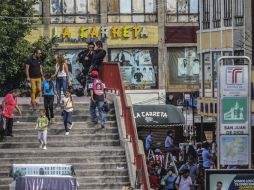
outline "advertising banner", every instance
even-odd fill
[[[153,48],[129,48],[127,49],[111,49],[110,52],[110,61],[120,63],[120,67],[122,74],[123,79],[125,88],[128,89],[145,89],[155,87],[157,86],[157,49]]]
[[[252,170],[215,170],[207,170],[206,173],[206,190],[247,190],[254,189],[254,171]]]
[[[248,154],[249,142],[248,135],[221,135],[220,138],[220,148],[221,164],[224,165],[248,165]]]

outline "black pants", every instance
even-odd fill
[[[54,118],[53,106],[54,100],[54,95],[45,95],[44,98],[44,106],[46,111],[46,115],[49,121],[51,118]]]
[[[3,121],[4,127],[3,125],[4,131],[5,136],[12,136],[12,132],[13,122],[13,118],[3,117]]]

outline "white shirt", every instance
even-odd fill
[[[64,104],[64,110],[67,112],[72,112],[73,110],[73,102],[69,99],[71,98],[64,97],[62,100]]]
[[[179,186],[179,190],[190,190],[190,186],[192,185],[192,181],[189,175],[188,178],[185,179],[182,175],[181,178],[180,184],[179,183],[180,177],[178,176],[176,180],[176,184],[178,184]]]
[[[66,77],[67,76],[67,72],[66,74],[64,67],[65,67],[65,63],[63,66],[63,70],[61,72],[60,67],[57,63],[55,67],[57,73],[57,77]]]

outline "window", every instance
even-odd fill
[[[42,11],[42,1],[38,1],[40,0],[34,2],[36,3],[33,5],[34,13],[34,19],[36,24],[41,24],[42,22],[42,14],[43,16]]]
[[[227,27],[232,26],[232,0],[224,0],[224,26]]]
[[[158,84],[158,57],[157,48],[123,48],[119,49],[111,49],[109,55],[109,60],[113,62],[118,62],[120,65],[121,72],[125,89],[153,89],[157,88]]]
[[[217,28],[221,27],[221,0],[213,0],[213,24],[214,26],[212,27]]]
[[[167,10],[167,14],[166,21],[169,22],[198,22],[198,15],[199,11],[198,10],[199,3],[198,1],[200,0],[167,0],[167,6],[166,4]]]
[[[244,18],[244,0],[235,0],[235,18],[236,26],[243,26]]]
[[[108,0],[108,22],[112,23],[115,22],[156,22],[157,20],[157,0]]]
[[[99,21],[99,0],[50,0],[50,4],[51,8],[50,7],[51,17],[51,23],[98,23]]]
[[[168,66],[170,74],[170,84],[198,84],[199,80],[200,65],[199,60],[197,56],[197,51],[195,47],[186,47],[184,48],[168,48],[167,54]]]
[[[203,0],[203,29],[209,29],[210,27],[210,0]]]

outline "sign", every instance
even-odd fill
[[[12,170],[11,174],[13,178],[16,178],[20,176],[33,175],[66,175],[64,176],[69,175],[74,176],[74,170],[72,165],[60,164],[13,164],[12,166]]]
[[[223,99],[222,97],[221,108],[221,122],[222,120],[220,131],[221,129],[221,134],[248,134],[248,118],[249,120],[248,110],[247,97],[224,97]]]
[[[157,49],[155,48],[122,48],[120,49],[110,49],[110,61],[119,63],[123,79],[123,84],[124,82],[125,89],[147,89],[156,88],[157,86],[157,67],[158,61],[157,57],[158,57]]]
[[[248,135],[221,135],[220,138],[220,146],[221,164],[224,165],[248,165],[248,156],[249,142]]]
[[[218,118],[217,133],[218,146],[219,150],[218,161],[218,170],[222,165],[226,165],[234,167],[242,166],[251,168],[251,148],[250,146],[251,134],[249,129],[251,124],[250,116],[251,112],[250,107],[250,99],[251,91],[250,93],[251,82],[251,62],[249,57],[243,56],[225,56],[218,59],[219,67],[218,71],[220,71],[219,76],[219,82],[218,97],[219,109],[217,114]],[[245,60],[241,62],[235,61],[240,59]]]
[[[247,190],[254,189],[254,170],[206,170],[206,190]]]
[[[133,105],[134,114],[136,123],[137,126],[154,125],[160,125],[179,124],[184,124],[185,120],[183,115],[178,109],[178,108],[172,105]]]
[[[238,66],[228,66],[224,65],[226,66],[222,66],[221,71],[222,76],[224,76],[225,77],[221,77],[221,87],[223,87],[221,90],[221,95],[224,96],[247,96],[248,94],[248,65]]]

